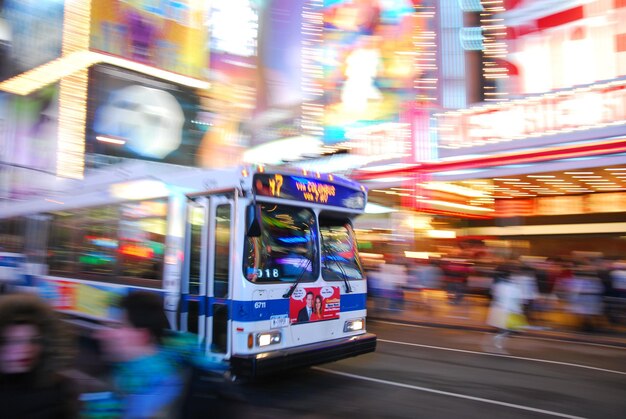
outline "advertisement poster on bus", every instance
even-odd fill
[[[120,287],[113,287],[81,283],[77,283],[72,281],[63,281],[42,279],[38,285],[40,295],[50,303],[54,309],[58,310],[74,312],[89,316],[101,318],[119,318],[119,308],[117,308],[117,300],[127,293],[127,289]]]
[[[290,300],[290,306],[289,310],[290,316],[290,322],[293,324],[335,319],[339,318],[340,310],[340,291],[339,287],[326,286],[322,287],[298,287],[293,293]]]

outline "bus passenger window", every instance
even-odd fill
[[[78,242],[79,248],[75,250],[78,255],[78,266],[81,273],[95,274],[114,275],[117,262],[117,249],[118,245],[117,236],[117,226],[119,218],[119,214],[116,206],[108,206],[91,208],[78,212],[77,226],[81,228],[76,232],[79,238]]]
[[[0,252],[20,253],[24,253],[25,219],[21,218],[12,218],[0,221]]]
[[[191,236],[190,241],[189,270],[189,295],[199,295],[200,291],[200,281],[201,283],[200,273],[202,250],[202,233],[204,226],[205,209],[199,207],[191,207],[189,216],[191,224],[190,229]]]
[[[161,278],[164,258],[165,240],[167,227],[165,217],[167,210],[167,203],[163,200],[156,200],[152,201],[142,201],[126,203],[121,206],[121,217],[118,234],[119,243],[120,271],[122,276],[157,280]]]
[[[231,209],[230,205],[221,205],[216,208],[215,246],[214,281],[214,296],[220,298],[226,298],[228,295],[229,281],[230,242],[231,231],[230,227],[231,219]]]
[[[75,238],[79,231],[80,227],[76,225],[75,218],[71,213],[56,213],[52,215],[50,224],[48,244],[47,261],[48,266],[51,273],[76,273],[76,261],[75,252],[77,247]]]

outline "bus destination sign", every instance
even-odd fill
[[[263,173],[254,175],[254,190],[258,195],[316,203],[343,207],[355,209],[363,209],[365,206],[365,195],[362,191],[341,185],[331,183],[315,179],[299,176],[280,174],[272,174]]]

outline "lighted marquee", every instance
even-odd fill
[[[493,215],[494,217],[539,216],[560,216],[566,214],[618,213],[622,213],[626,212],[626,193],[620,192],[608,192],[604,193],[596,193],[548,197],[541,197],[518,199],[508,199],[504,200],[500,199],[496,201],[496,210]]]
[[[359,189],[302,176],[298,176],[277,174],[256,174],[254,177],[254,189],[257,194],[263,196],[332,205],[354,209],[364,209],[366,201],[365,193]]]
[[[438,116],[439,146],[444,149],[458,149],[508,141],[517,140],[623,124],[626,122],[626,79],[613,82],[605,83],[516,100],[495,105],[445,113]]]

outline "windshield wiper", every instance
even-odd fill
[[[352,293],[352,289],[349,282],[347,273],[346,273],[344,268],[338,260],[334,260],[335,263],[339,269],[346,288],[346,293]],[[332,253],[332,249],[327,243],[323,243],[323,248],[326,253],[326,257],[324,261],[324,266],[328,266],[327,260],[329,255]],[[323,242],[323,237],[322,240]]]
[[[291,287],[283,296],[283,298],[290,298],[293,293],[303,277],[305,272],[306,272],[307,267],[311,265],[311,260],[307,259],[303,266],[299,276],[298,277]]]

